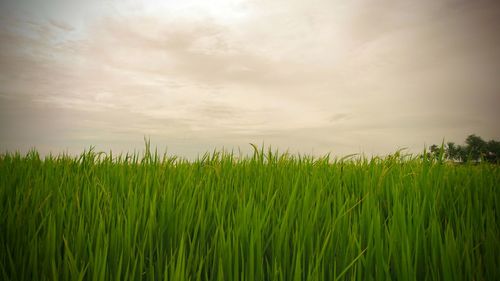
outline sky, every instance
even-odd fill
[[[296,0],[174,1],[91,0],[85,1],[51,0],[0,0],[0,151],[27,151],[34,147],[43,154],[78,153],[94,145],[98,151],[128,152],[143,150],[145,137],[161,150],[188,158],[215,149],[250,151],[252,143],[284,151],[312,155],[362,153],[366,155],[384,155],[405,147],[412,153],[422,152],[425,146],[446,141],[461,143],[469,135],[474,133],[486,139],[500,139],[500,1],[473,0],[320,0],[300,1]]]

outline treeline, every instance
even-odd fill
[[[429,152],[427,152],[429,157],[433,157],[441,159],[446,159],[451,161],[460,162],[475,161],[473,162],[487,161],[485,162],[500,164],[500,142],[495,140],[486,141],[474,134],[467,136],[465,141],[465,145],[458,145],[453,142],[447,142],[446,144],[438,145],[434,144],[429,147]]]

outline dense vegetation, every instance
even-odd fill
[[[327,280],[500,280],[500,221],[500,166],[483,163],[455,165],[434,158],[403,156],[398,153],[385,158],[332,159],[272,153],[259,150],[252,157],[242,158],[226,153],[212,153],[192,162],[169,157],[163,157],[147,152],[143,157],[86,152],[78,158],[63,156],[41,159],[35,151],[27,155],[7,154],[0,156],[0,279],[9,280]]]
[[[482,161],[496,164],[500,164],[500,141],[493,140],[485,141],[479,136],[472,134],[467,137],[465,141],[465,145],[458,145],[453,142],[448,142],[439,146],[435,144],[430,146],[429,155],[436,158],[440,158],[443,157],[449,160],[463,163],[466,162],[475,162]]]

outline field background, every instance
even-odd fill
[[[431,158],[394,154],[384,158],[353,157],[348,159],[318,158],[258,150],[250,157],[214,152],[191,162],[173,157],[160,156],[147,150],[144,155],[114,155],[89,151],[76,158],[67,156],[50,156],[42,160],[34,150],[27,155],[7,154],[0,156],[0,279],[7,280],[389,280],[500,280],[500,229],[499,166],[481,163],[455,164]]]

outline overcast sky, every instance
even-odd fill
[[[365,0],[343,1],[339,0],[163,1],[124,1],[2,0],[0,6],[0,151],[27,150],[33,146],[43,153],[79,152],[93,144],[99,150],[130,151],[142,149],[145,135],[160,148],[168,147],[168,152],[188,157],[221,147],[248,150],[251,142],[293,152],[342,155],[350,153],[386,154],[404,146],[417,153],[426,145],[447,140],[461,143],[467,135],[475,133],[486,139],[500,139],[500,2],[479,0]]]

